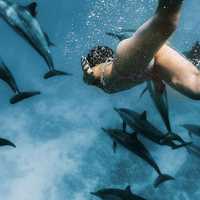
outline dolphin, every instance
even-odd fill
[[[183,56],[184,55],[190,60],[191,60],[192,63],[198,67],[199,67],[200,63],[200,42],[198,41],[195,42],[195,43],[189,51],[187,51],[183,52]]]
[[[2,138],[0,138],[0,146],[10,146],[14,148],[16,148],[16,145],[10,141],[6,139]]]
[[[154,187],[158,187],[161,184],[165,182],[170,180],[174,180],[174,178],[173,177],[166,174],[162,174],[162,173],[156,162],[154,160],[152,156],[148,150],[140,140],[138,139],[137,134],[138,133],[128,134],[128,133],[121,130],[115,129],[103,129],[104,133],[105,132],[112,138],[114,142],[113,144],[114,152],[117,147],[117,143],[121,144],[124,147],[130,151],[135,154],[146,162],[158,173],[158,177],[156,179],[154,183]]]
[[[53,44],[50,40],[47,34],[42,30],[40,25],[36,18],[37,13],[36,9],[37,7],[37,3],[35,2],[30,3],[29,5],[25,6],[20,5],[9,0],[0,0],[0,16],[18,33],[26,40],[30,43],[35,50],[43,57],[46,62],[48,66],[49,70],[44,76],[45,79],[47,79],[54,76],[66,75],[70,75],[71,74],[65,72],[59,71],[55,69],[54,64],[49,47],[53,45]]]
[[[119,114],[125,124],[126,123],[131,128],[153,142],[158,144],[161,145],[166,145],[172,148],[173,149],[175,149],[187,146],[193,144],[190,142],[185,142],[181,137],[176,134],[172,134],[174,135],[168,133],[164,134],[157,128],[151,123],[147,120],[147,112],[145,111],[141,114],[138,113],[132,110],[122,108],[120,109],[115,108],[115,111]],[[175,141],[177,141],[181,144],[176,144]]]
[[[91,194],[102,199],[103,200],[147,200],[137,195],[132,193],[131,188],[130,186],[127,186],[125,190],[119,189],[108,188],[100,190],[96,192],[92,192]]]
[[[10,103],[13,104],[17,103],[23,100],[40,94],[40,92],[38,91],[24,92],[20,91],[14,77],[11,72],[6,65],[2,59],[1,57],[0,60],[0,79],[1,79],[8,84],[11,89],[15,94],[10,100]]]

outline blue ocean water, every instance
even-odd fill
[[[46,80],[42,78],[47,68],[46,64],[36,52],[2,20],[0,20],[0,54],[15,76],[20,88],[40,90],[43,94],[34,98],[11,106],[8,101],[12,93],[2,81],[0,87],[0,136],[10,139],[17,144],[17,149],[2,148],[0,154],[0,192],[4,200],[64,200],[71,199],[75,200],[96,199],[90,196],[90,192],[105,187],[113,187],[124,188],[128,185],[132,186],[134,192],[150,200],[200,200],[200,189],[199,182],[200,174],[200,159],[187,153],[185,149],[173,151],[166,147],[161,147],[146,141],[145,142],[164,173],[172,174],[177,180],[164,184],[158,189],[153,188],[152,184],[157,174],[140,159],[122,148],[118,149],[117,154],[113,154],[112,147],[112,141],[101,131],[101,127],[119,127],[120,120],[112,107],[127,107],[140,112],[147,110],[149,119],[162,130],[166,130],[148,95],[139,101],[139,95],[144,86],[144,84],[128,91],[112,95],[108,95],[97,89],[84,84],[82,80],[82,73],[80,65],[80,57],[87,53],[88,49],[98,44],[104,44],[115,48],[118,42],[105,35],[106,31],[115,30],[121,28],[136,28],[152,15],[156,6],[157,0],[76,0],[72,1],[60,0],[38,0],[38,20],[51,39],[56,45],[52,52],[57,68],[73,73],[72,77],[63,77]],[[185,0],[180,25],[170,40],[171,45],[179,51],[184,51],[189,49],[195,41],[200,39],[200,11],[199,0]],[[198,101],[193,101],[168,88],[170,107],[170,116],[173,128],[186,139],[190,139],[186,131],[179,126],[184,123],[199,123],[200,106]],[[31,1],[20,0],[19,2],[25,5]],[[195,143],[200,144],[197,137]]]

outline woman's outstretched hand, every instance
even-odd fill
[[[93,73],[93,69],[91,68],[89,63],[86,57],[82,56],[81,59],[81,64],[84,75],[83,78],[84,82],[85,82],[90,85],[94,84],[95,80],[94,74]]]

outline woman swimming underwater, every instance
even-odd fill
[[[87,56],[88,57],[82,57],[81,62],[84,74],[84,80],[87,84],[96,86],[108,93],[114,93],[129,89],[148,80],[162,80],[181,93],[193,99],[200,99],[200,73],[198,69],[182,55],[168,45],[167,46],[167,41],[174,31],[176,30],[180,16],[181,7],[183,3],[183,0],[159,0],[157,9],[153,17],[146,22],[135,32],[133,36],[120,42],[114,56],[114,52],[111,48],[104,46],[98,46],[91,50]]]

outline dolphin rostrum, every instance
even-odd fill
[[[41,93],[37,91],[27,92],[21,92],[18,87],[13,75],[6,65],[2,59],[1,57],[0,59],[0,79],[1,79],[9,85],[9,86],[15,94],[10,100],[10,103],[13,104],[18,103],[18,102],[23,100],[40,94]]]
[[[165,182],[170,180],[174,180],[174,178],[173,177],[166,174],[162,174],[162,173],[156,162],[154,160],[151,154],[141,141],[138,139],[137,134],[137,133],[130,134],[121,130],[115,129],[103,129],[113,140],[114,141],[113,146],[115,152],[117,146],[117,142],[118,143],[145,161],[158,173],[158,177],[156,179],[154,183],[154,187],[158,187],[161,184]]]
[[[47,64],[49,68],[49,70],[44,76],[45,79],[55,76],[66,75],[70,75],[68,73],[56,70],[54,66],[54,64],[51,53],[49,47],[53,45],[48,36],[44,31],[42,31],[41,27],[37,19],[36,18],[37,13],[36,9],[37,7],[37,3],[33,2],[27,6],[23,6],[13,2],[9,0],[0,0],[0,16],[18,33],[31,44],[34,49],[43,57]]]
[[[147,200],[137,195],[132,193],[131,188],[130,186],[127,186],[125,190],[119,189],[108,188],[100,190],[96,192],[92,192],[91,194],[102,199],[103,200]]]
[[[169,146],[173,149],[175,149],[187,146],[187,145],[191,145],[191,142],[185,142],[181,137],[176,134],[164,134],[157,128],[147,120],[147,113],[146,111],[141,114],[138,113],[132,110],[123,108],[121,109],[119,109],[115,108],[115,111],[119,114],[123,121],[125,123],[131,128],[137,132],[141,134],[148,139],[160,145],[165,145]],[[179,143],[181,144],[176,144],[175,141],[181,142]]]

